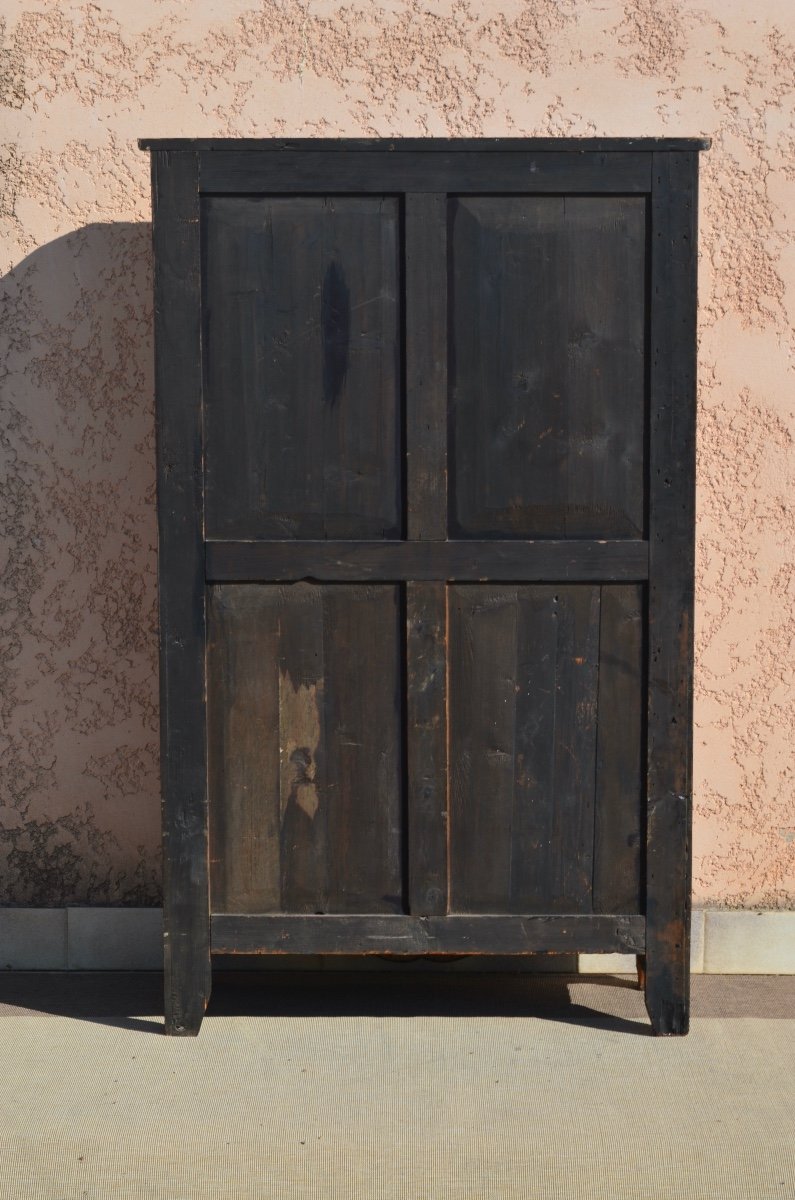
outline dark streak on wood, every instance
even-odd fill
[[[200,259],[196,154],[188,152],[154,154],[152,161],[156,375],[160,651],[161,765],[163,816],[165,1024],[168,1035],[197,1035],[211,989],[207,833],[207,784],[205,738],[205,621],[201,418]]]

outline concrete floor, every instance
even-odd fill
[[[161,979],[155,974],[7,974],[0,979],[0,1026],[4,1063],[0,1081],[0,1196],[5,1200],[244,1200],[266,1198],[445,1200],[522,1197],[543,1200],[752,1200],[795,1199],[795,977],[694,977],[692,1033],[682,1040],[650,1037],[641,997],[629,977],[410,974],[399,970],[386,974],[216,975],[213,999],[198,1040],[162,1037]]]

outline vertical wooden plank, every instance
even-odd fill
[[[279,835],[280,824],[279,693],[279,590],[270,586],[239,584],[209,588],[208,607],[207,703],[210,828],[210,911],[231,913],[272,912],[281,911]]]
[[[324,737],[328,808],[329,910],[336,912],[403,912],[403,856],[402,785],[400,633],[399,590],[397,586],[331,585],[323,588],[324,651]]]
[[[325,652],[323,587],[302,582],[279,589],[278,708],[280,890],[282,911],[300,913],[325,912],[328,908],[329,882],[329,848],[328,844],[329,798],[325,767]]]
[[[641,842],[644,790],[642,754],[644,733],[643,702],[644,601],[642,585],[603,585],[601,611],[595,828],[594,837],[593,907],[598,913],[638,913],[642,912],[641,881]]]
[[[555,589],[553,600],[558,613],[554,751],[555,761],[553,834],[548,851],[551,861],[552,878],[549,898],[551,911],[587,912],[592,909],[592,881],[596,739],[596,716],[599,646],[600,588],[595,586],[578,585]]]
[[[652,177],[650,426],[648,719],[646,883],[646,1004],[655,1033],[684,1034],[689,1025],[689,931],[691,874],[692,704],[695,436],[697,153],[654,153]]]
[[[515,820],[512,871],[512,910],[539,913],[548,912],[556,873],[552,852],[556,792],[555,769],[558,728],[557,684],[558,662],[558,593],[552,585],[520,589],[518,633],[517,637],[516,710]],[[566,717],[560,716],[561,726]]]
[[[566,463],[565,536],[642,536],[644,532],[645,431],[646,251],[646,205],[643,197],[594,197],[568,196],[563,199],[562,241],[566,299],[557,336],[570,434]]]
[[[409,887],[409,911],[414,915],[442,915],[446,912],[448,883],[447,846],[448,799],[447,792],[447,612],[446,583],[409,583],[406,587],[407,653],[407,767]]]
[[[412,540],[443,540],[447,535],[447,195],[428,193],[405,195],[405,276],[407,537]]]
[[[584,912],[591,911],[595,758],[599,648],[599,587],[545,585],[519,588],[519,623],[516,677],[516,744],[512,912]]]
[[[450,910],[454,912],[510,912],[514,794],[517,608],[517,588],[484,584],[451,586],[449,592],[450,634],[450,871]]]
[[[565,486],[568,437],[561,365],[563,353],[559,335],[564,312],[566,276],[562,261],[563,198],[553,197],[457,196],[451,202],[450,327],[451,523],[456,536],[546,536],[558,531],[561,492]]]
[[[447,536],[447,195],[430,193],[409,194],[404,199],[404,227],[406,366],[406,529],[409,540],[444,540]],[[447,910],[447,818],[446,599],[444,583],[409,582],[406,586],[407,795],[409,911],[416,915],[440,915]]]
[[[205,600],[203,538],[201,311],[199,211],[197,156],[191,151],[157,152],[152,157],[154,274],[155,370],[158,496],[161,738],[161,768],[163,817],[164,956],[166,1033],[195,1036],[200,1026],[211,988],[208,864],[208,823],[205,730]]]

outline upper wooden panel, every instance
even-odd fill
[[[399,201],[392,197],[216,197],[203,200],[205,405],[206,533],[209,537],[391,538],[401,533],[400,400],[401,390],[399,228]]]
[[[449,287],[450,519],[452,537],[643,537],[645,465],[646,201],[638,197],[469,196],[451,199]]]

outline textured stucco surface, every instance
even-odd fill
[[[159,893],[154,481],[148,159],[134,145],[138,136],[401,135],[710,135],[714,149],[702,157],[697,657],[694,873],[696,903],[789,907],[795,902],[795,815],[793,802],[795,583],[795,370],[795,8],[781,0],[605,0],[597,5],[564,0],[386,0],[380,1],[128,0],[75,4],[59,0],[5,0],[0,61],[2,272],[2,454],[0,590],[1,904],[155,903]]]

